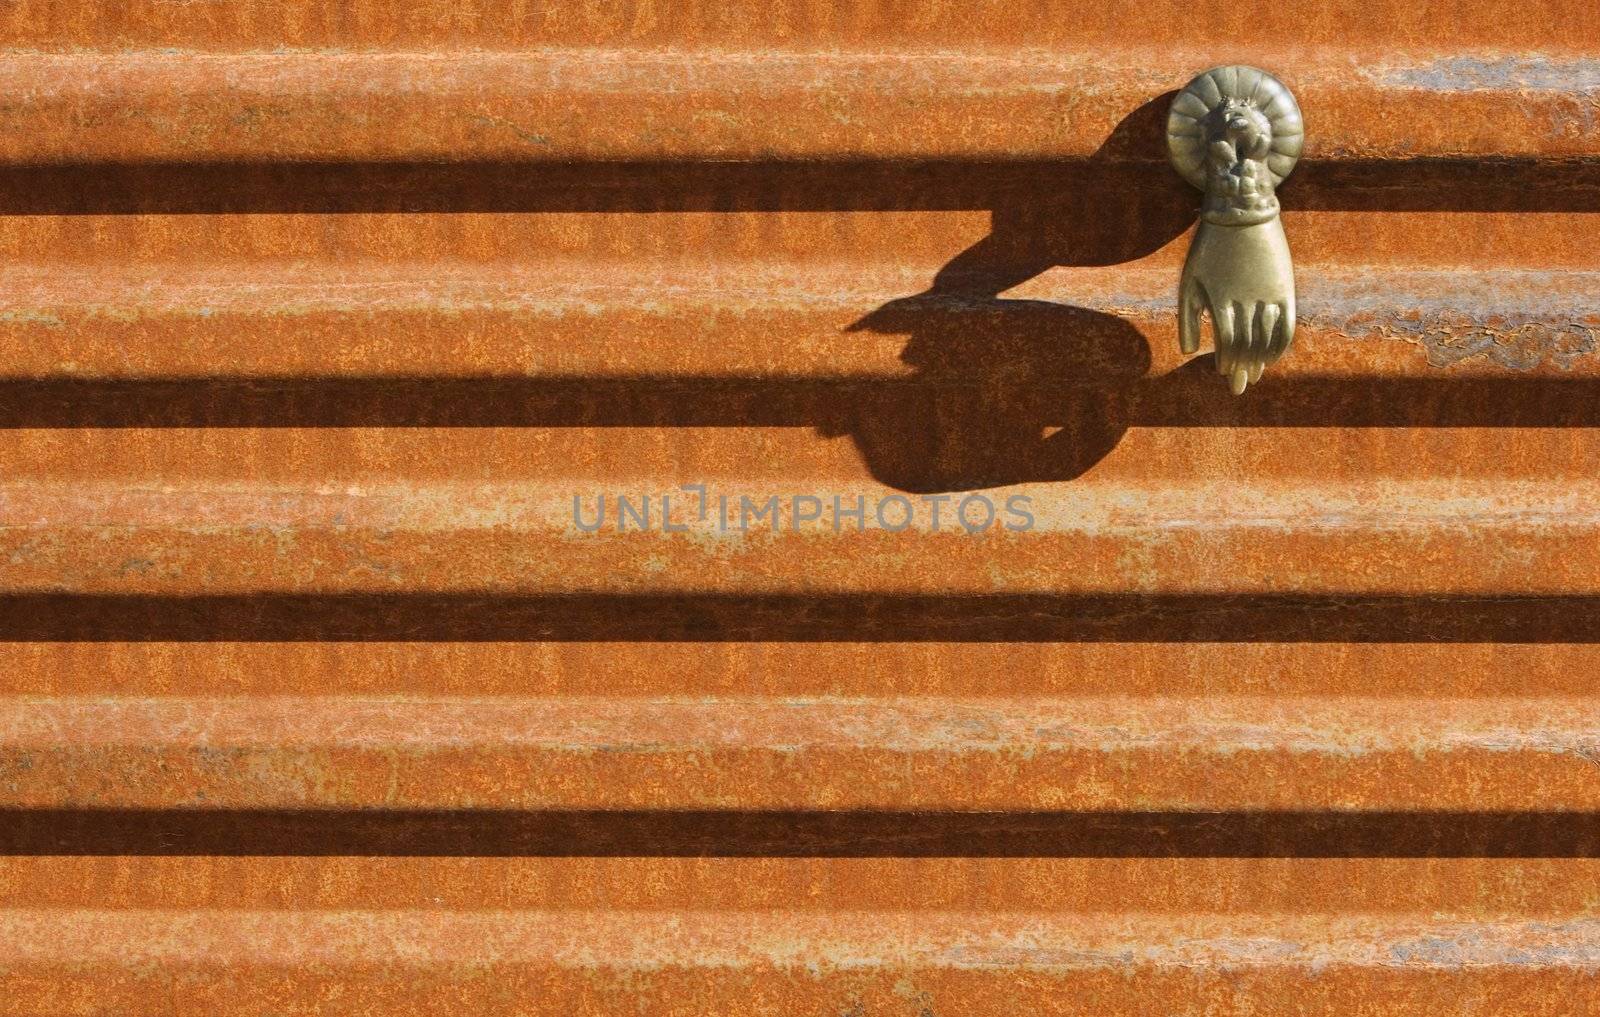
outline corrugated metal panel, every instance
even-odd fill
[[[1600,253],[1600,17],[1589,0],[1273,5],[873,2],[702,4],[62,3],[0,13],[0,1014],[349,1012],[970,1013],[1540,1014],[1600,1005],[1600,549]],[[1309,126],[1307,158],[1282,195],[1301,288],[1297,347],[1243,398],[1176,352],[1174,289],[1197,199],[1163,164],[1167,96],[1203,66],[1227,60],[1272,68],[1296,91]],[[649,497],[653,526],[620,526],[616,499]],[[959,525],[971,495],[1001,513],[979,533]],[[782,505],[741,532],[740,503]]]

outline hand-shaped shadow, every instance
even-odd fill
[[[1166,164],[1163,127],[1171,94],[1155,98],[1124,119],[1092,158],[1056,168],[996,195],[990,234],[941,268],[927,292],[890,301],[847,329],[908,336],[901,358],[916,371],[915,378],[860,405],[847,427],[875,478],[904,490],[930,492],[1076,477],[1105,457],[1126,430],[1125,396],[1150,369],[1150,350],[1144,337],[1124,319],[1085,308],[1039,300],[1001,299],[999,294],[1055,266],[1111,266],[1148,255],[1178,237],[1196,217],[1194,197]]]
[[[946,292],[936,288],[928,293],[893,301],[851,327],[910,336],[900,357],[917,372],[905,385],[876,392],[858,407],[849,429],[874,477],[893,486],[913,492],[959,491],[1043,479],[1071,479],[1090,467],[1113,448],[1124,431],[1117,390],[1144,375],[1150,364],[1149,348],[1140,333],[1119,318],[1082,308],[1036,300],[1008,300]]]

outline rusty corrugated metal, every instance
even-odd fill
[[[529,162],[656,160],[1054,159],[1092,156],[1128,116],[1171,85],[1165,66],[1207,66],[1215,50],[1178,45],[1097,51],[1023,48],[906,49],[892,52],[825,49],[542,48],[534,51],[207,53],[155,51],[17,54],[0,67],[0,89],[30,98],[1,121],[0,160],[23,164],[85,160],[194,162],[511,160]],[[1320,147],[1342,160],[1485,157],[1581,157],[1595,154],[1595,135],[1574,118],[1573,93],[1591,89],[1600,69],[1592,57],[1560,54],[1477,57],[1394,51],[1356,62],[1347,53],[1245,45],[1230,50],[1231,59],[1292,65],[1301,100],[1318,111]]]
[[[696,4],[58,2],[0,9],[0,14],[0,1013],[830,1013],[1539,1014],[1600,1008],[1600,253],[1600,17],[1591,1],[1327,4],[807,2]],[[1309,128],[1305,161],[1282,196],[1299,278],[1301,323],[1294,351],[1240,400],[1176,351],[1174,292],[1197,198],[1166,168],[1161,129],[1169,95],[1206,64],[1269,67],[1296,91]],[[912,526],[835,524],[834,504],[909,507]],[[957,512],[972,495],[1026,508],[972,533]],[[617,498],[651,502],[654,526],[624,525]],[[740,498],[780,508],[740,531]]]

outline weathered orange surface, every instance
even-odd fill
[[[512,1007],[533,997],[576,1011],[645,1008],[652,1012],[695,1015],[735,997],[757,1012],[849,1006],[914,1013],[941,1000],[964,1011],[1018,1006],[1039,998],[1070,998],[1099,1012],[1140,1014],[1180,997],[1199,1007],[1250,1007],[1268,1014],[1337,1014],[1354,997],[1370,1011],[1395,1013],[1441,1005],[1518,1014],[1546,1013],[1551,992],[1584,1007],[1596,1000],[1596,922],[1445,922],[1402,915],[1308,923],[1291,918],[1256,919],[1035,916],[777,912],[656,914],[336,912],[313,915],[238,912],[113,914],[12,912],[5,920],[7,987],[59,1007],[100,1000],[137,1010],[154,994],[183,1009],[220,1005],[244,1013],[315,1012],[321,1000],[355,997],[386,1012],[428,1012],[434,1006]]]
[[[62,0],[47,4],[20,4],[6,10],[0,26],[8,43],[44,49],[189,46],[218,49],[330,46],[370,47],[424,45],[438,49],[552,45],[660,45],[679,41],[711,45],[806,43],[827,46],[850,42],[884,45],[916,39],[960,47],[982,42],[999,44],[1160,45],[1176,40],[1235,46],[1341,44],[1356,47],[1525,47],[1558,52],[1592,50],[1598,25],[1595,10],[1583,0],[1535,0],[1509,7],[1495,0],[1458,0],[1449,4],[1372,0],[1355,7],[1316,0],[1290,0],[1257,9],[1223,5],[1199,19],[1186,1],[1162,0],[1138,4],[1091,4],[1078,0],[1046,0],[1026,5],[955,6],[935,0],[879,0],[846,4],[793,0],[730,0],[692,5],[667,5],[648,0],[542,5],[512,1],[465,6],[448,0],[424,0],[398,7],[384,0],[356,0],[331,6],[307,0],[219,5],[166,3],[161,0]]]
[[[0,1014],[563,1012],[696,1014],[1546,1014],[1600,1009],[1600,12],[1590,0],[1234,4],[1051,2],[214,3],[56,1],[0,9],[0,858]],[[1176,346],[1173,294],[1199,198],[1166,167],[1161,134],[1168,95],[1206,65],[1257,62],[1295,89],[1307,121],[1306,157],[1281,194],[1300,287],[1296,347],[1242,399]],[[793,519],[795,496],[913,505],[906,530]],[[1028,498],[1032,527],[967,534],[950,519],[969,497]],[[692,486],[785,507],[742,533],[694,516]],[[654,526],[621,530],[614,499],[646,495]],[[661,532],[662,495],[685,530]]]
[[[12,53],[0,60],[0,89],[29,97],[0,116],[0,162],[26,164],[72,161],[143,162],[512,160],[517,161],[1049,159],[1085,158],[1100,152],[1128,115],[1170,86],[1166,66],[1208,67],[1222,60],[1282,65],[1315,132],[1308,135],[1307,158],[1360,159],[1594,156],[1597,137],[1582,126],[1579,94],[1591,88],[1600,65],[1590,56],[1512,54],[1462,58],[1457,50],[1367,52],[1237,45],[1121,48],[1115,50],[964,47],[959,51],[905,47],[892,52],[839,49],[645,49],[543,48],[531,51],[208,53],[149,51],[79,54]]]
[[[882,382],[973,388],[1003,371],[1065,403],[1074,389],[1107,390],[1153,400],[1174,389],[1188,401],[1205,401],[1207,386],[1188,385],[1169,304],[1173,267],[1165,249],[1133,266],[1052,270],[1013,289],[989,311],[971,307],[957,294],[923,294],[934,267],[867,263],[823,265],[801,261],[685,264],[575,259],[457,264],[409,263],[126,264],[110,266],[10,265],[0,275],[10,311],[0,330],[7,353],[0,376],[53,382],[279,378],[362,380],[377,395],[390,377],[486,378],[529,383],[603,380],[648,395],[652,382],[752,384]],[[1457,377],[1529,377],[1592,380],[1600,371],[1600,273],[1579,268],[1531,269],[1510,263],[1466,272],[1445,266],[1377,266],[1325,261],[1304,265],[1299,282],[1306,313],[1296,335],[1296,355],[1272,375],[1278,383],[1330,377],[1407,378],[1441,387]],[[976,333],[961,352],[939,357],[933,330],[942,317],[948,334]],[[31,407],[11,410],[20,424]],[[1075,325],[1086,333],[1069,347]]]
[[[326,697],[31,699],[0,715],[0,784],[5,808],[524,809],[1183,810],[1224,809],[1590,809],[1600,803],[1593,770],[1600,765],[1600,711],[1581,698],[1428,700],[1339,697],[1040,698],[725,698],[721,699]]]

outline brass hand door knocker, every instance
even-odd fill
[[[1185,179],[1205,192],[1199,225],[1182,272],[1179,299],[1179,340],[1182,353],[1198,352],[1202,310],[1211,315],[1217,368],[1238,395],[1289,348],[1295,329],[1295,293],[1290,253],[1282,226],[1275,188],[1290,174],[1303,148],[1303,124],[1298,105],[1286,87],[1271,75],[1250,66],[1226,66],[1203,72],[1175,97],[1168,116],[1167,139],[1171,163]]]

